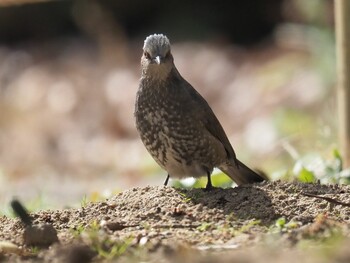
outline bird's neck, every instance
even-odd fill
[[[170,67],[167,65],[152,65],[142,69],[142,78],[152,82],[166,82],[170,78],[173,76],[178,74],[178,72],[175,67]]]
[[[165,97],[162,99],[167,100],[168,96],[172,96],[171,94],[177,93],[179,91],[173,86],[178,82],[181,77],[175,67],[174,67],[168,75],[164,78],[160,78],[155,75],[146,74],[142,74],[141,81],[141,91],[144,95],[149,94],[146,96],[156,96],[159,101],[160,97]]]

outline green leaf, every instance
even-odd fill
[[[333,149],[333,155],[336,160],[336,166],[339,168],[337,169],[339,173],[341,171],[343,170],[343,162],[342,157],[338,149],[334,148],[336,149]]]
[[[314,173],[308,170],[304,167],[300,170],[300,171],[297,177],[299,181],[306,183],[311,183],[316,181],[316,177],[315,177]]]
[[[342,159],[341,155],[338,149],[334,148],[336,149],[333,149],[333,156],[337,159]]]
[[[204,222],[199,226],[198,225],[197,229],[202,232],[209,230],[212,226],[212,223]]]
[[[277,227],[282,229],[285,225],[286,223],[286,219],[284,217],[280,217],[282,218],[277,219],[275,224]]]

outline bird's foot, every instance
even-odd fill
[[[211,175],[208,171],[207,176],[208,179],[207,184],[205,190],[205,191],[209,191],[213,190],[214,186],[213,188],[211,180]]]
[[[167,186],[170,176],[169,174],[168,174],[166,179],[164,183],[164,186]]]
[[[204,191],[208,192],[213,190],[215,188],[210,184],[209,186],[208,183],[204,189]]]

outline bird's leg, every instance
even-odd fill
[[[170,176],[169,174],[168,174],[166,179],[164,183],[164,186],[167,186]]]
[[[207,172],[207,179],[208,177],[207,184],[205,190],[209,191],[209,190],[213,189],[213,188],[211,180],[211,173],[209,172]]]

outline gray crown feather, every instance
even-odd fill
[[[148,52],[152,56],[155,54],[166,54],[166,52],[170,51],[170,42],[166,35],[160,34],[154,34],[147,37],[144,42],[143,50]]]

